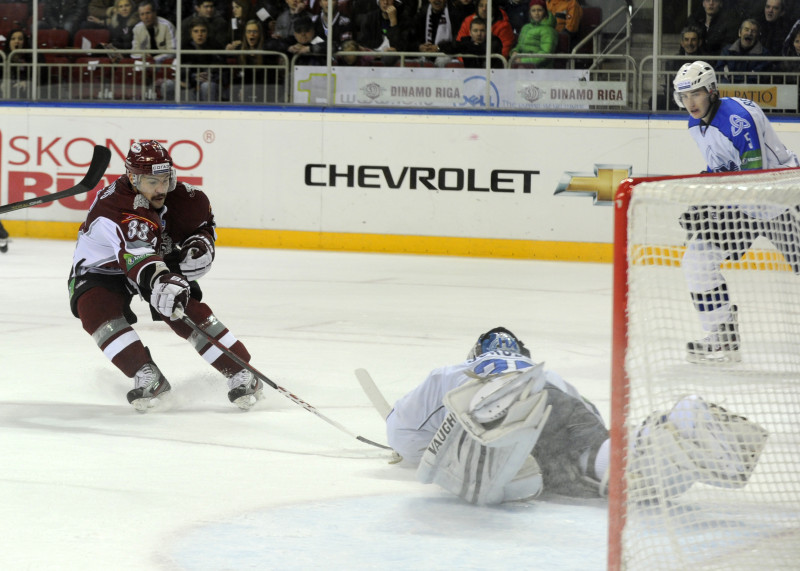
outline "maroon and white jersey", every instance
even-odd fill
[[[151,206],[147,199],[133,189],[127,176],[123,176],[99,192],[88,213],[86,221],[81,225],[73,258],[72,278],[79,278],[87,274],[116,275],[127,278],[138,291],[143,271],[153,264],[159,265],[164,264],[164,258],[175,250],[190,236],[203,233],[213,242],[216,238],[214,217],[207,196],[199,188],[179,182],[174,190],[168,193],[163,207],[157,210]],[[153,276],[155,267],[150,267],[146,274]],[[150,283],[144,283],[144,287],[149,288]]]

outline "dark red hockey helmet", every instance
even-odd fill
[[[134,142],[131,146],[125,161],[126,170],[133,174],[153,175],[162,174],[170,174],[173,166],[173,160],[165,148],[158,141],[153,140],[149,141],[144,141]]]
[[[168,191],[174,190],[177,183],[177,176],[173,165],[173,161],[167,150],[156,140],[134,142],[131,146],[125,161],[126,170],[131,175],[131,181],[134,187],[139,188],[141,176],[167,174],[169,175],[169,182]]]

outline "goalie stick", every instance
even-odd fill
[[[191,328],[195,332],[201,336],[240,366],[248,370],[268,385],[292,401],[336,428],[361,442],[386,450],[392,450],[391,447],[378,443],[353,433],[337,422],[327,417],[314,407],[286,389],[278,385],[262,373],[246,362],[206,332],[198,327],[189,317],[185,315],[183,309],[179,307],[173,312],[173,316],[178,318]]]
[[[108,166],[111,156],[110,150],[103,146],[95,145],[93,155],[87,172],[81,181],[76,185],[70,188],[51,194],[0,206],[0,214],[10,212],[79,194],[87,192],[91,190],[96,186],[103,176]]]
[[[392,409],[392,408],[374,382],[370,374],[364,368],[359,368],[354,371],[357,379],[363,390],[377,411],[381,416],[385,421]]]
[[[380,416],[385,421],[392,410],[392,408],[379,389],[366,369],[359,368],[354,371],[358,381],[367,396]],[[403,460],[402,456],[397,451],[393,451],[392,457],[389,461],[389,464],[397,464]]]

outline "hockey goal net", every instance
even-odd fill
[[[620,185],[615,202],[614,298],[611,425],[612,451],[609,485],[609,569],[800,569],[800,277],[783,254],[800,244],[795,218],[800,217],[800,170],[627,180]],[[697,482],[681,495],[654,490],[646,498],[635,493],[638,475],[631,469],[633,454],[649,454],[669,464],[670,450],[636,450],[642,421],[654,412],[665,412],[686,395],[697,395],[761,426],[769,436],[745,485],[729,486]],[[689,292],[683,259],[688,245],[687,232],[678,221],[683,213],[705,205],[746,212],[767,218],[783,211],[791,231],[756,240],[739,260],[718,260],[730,300],[738,309],[738,359],[696,363],[687,360],[687,342],[703,338],[698,306]]]

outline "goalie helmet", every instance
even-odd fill
[[[512,332],[503,327],[497,327],[489,331],[480,335],[477,341],[468,354],[468,359],[473,359],[483,354],[493,350],[504,350],[509,351],[530,357],[530,351],[525,348],[524,343],[517,338]]]
[[[702,61],[696,61],[691,63],[687,63],[682,66],[677,73],[673,81],[674,92],[673,94],[676,104],[681,108],[686,108],[681,100],[681,93],[691,92],[699,88],[705,88],[712,98],[712,101],[718,97],[718,93],[716,76],[713,67],[709,64]]]
[[[154,175],[169,174],[169,191],[174,190],[177,181],[172,159],[167,150],[156,140],[135,142],[131,146],[125,160],[125,165],[127,172],[133,175],[132,180],[134,186],[139,187],[139,177],[143,175]]]

